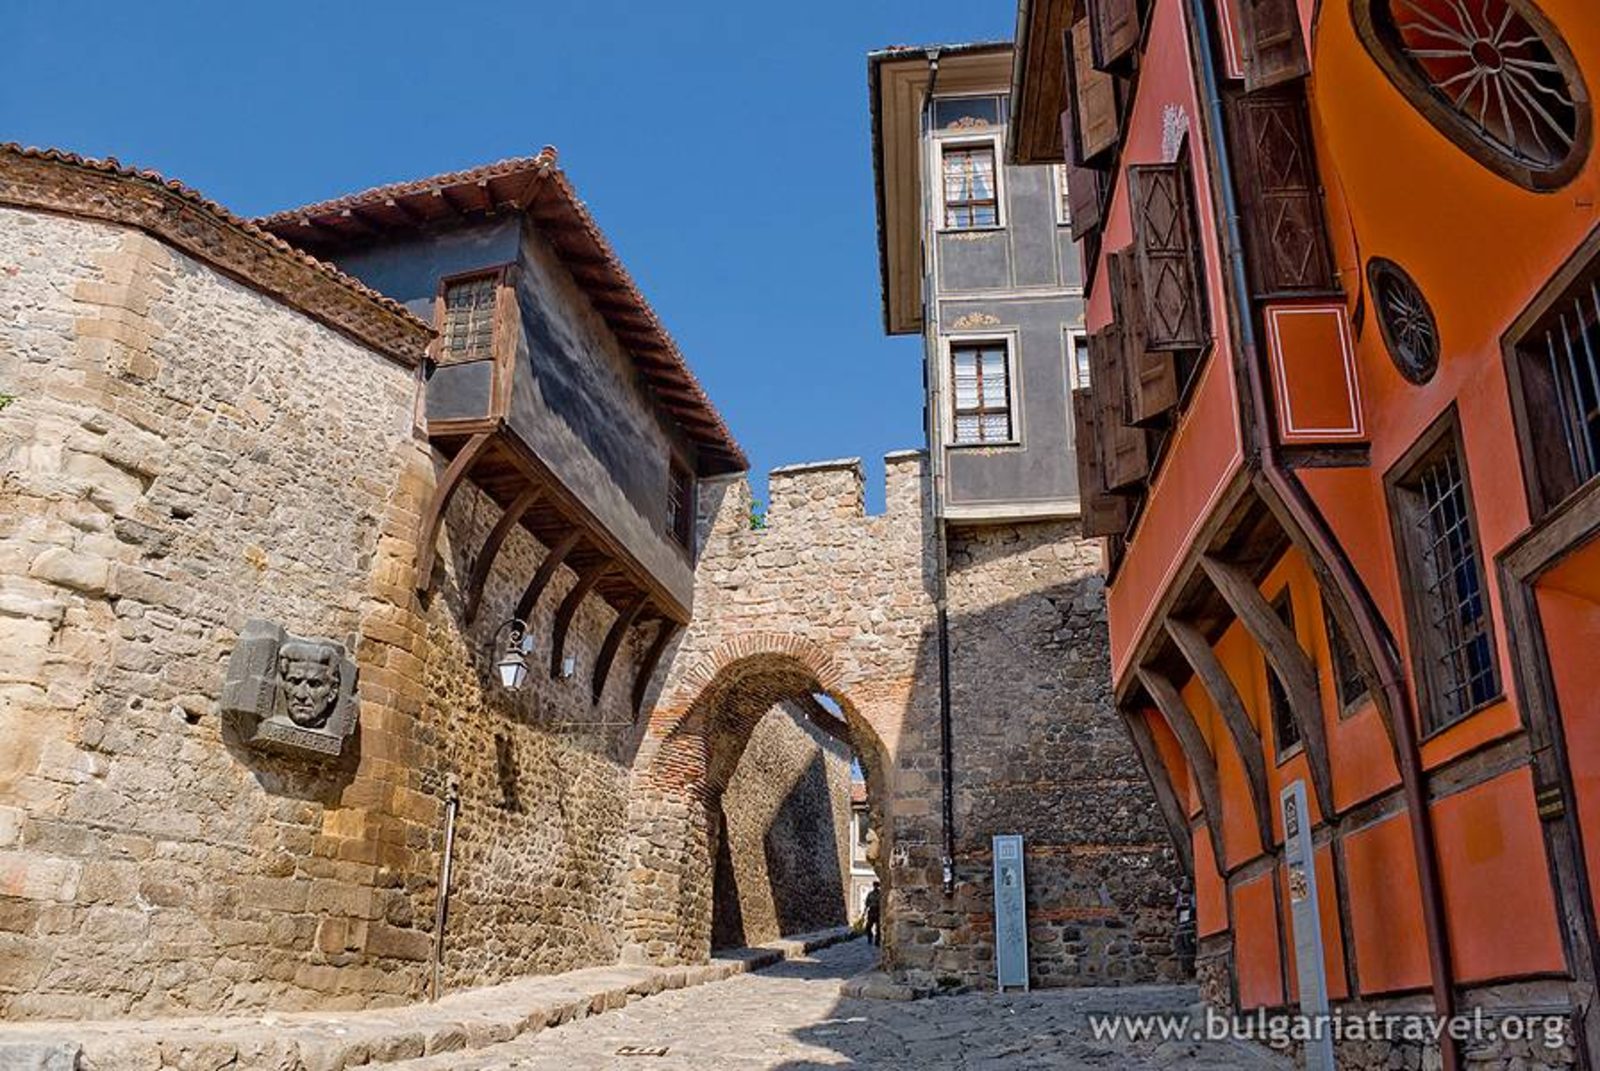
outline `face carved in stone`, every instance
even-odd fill
[[[304,728],[322,728],[331,717],[339,696],[339,655],[333,648],[321,645],[295,642],[284,644],[279,653],[279,679],[286,710],[291,721]]]

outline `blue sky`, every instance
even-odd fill
[[[759,482],[773,465],[858,454],[868,461],[869,502],[881,505],[881,454],[922,443],[919,342],[882,332],[876,258],[865,54],[888,44],[1010,38],[1016,11],[1010,0],[825,0],[804,4],[548,0],[532,3],[147,3],[10,0],[6,5],[7,61],[0,69],[0,139],[116,157],[184,181],[242,214],[263,213],[367,187],[530,153],[549,142],[746,448]]]

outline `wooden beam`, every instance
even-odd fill
[[[1244,706],[1236,688],[1211,646],[1193,624],[1169,618],[1164,624],[1166,630],[1207,693],[1227,728],[1247,779],[1262,851],[1271,851],[1274,845],[1271,798],[1268,785],[1262,741]]]
[[[592,702],[598,704],[602,696],[612,663],[623,639],[648,602],[648,591],[640,591],[634,599],[618,614],[604,640],[593,670],[592,683]]]
[[[358,233],[364,236],[374,236],[381,233],[381,229],[368,222],[359,209],[347,208],[340,211],[339,217],[351,224]]]
[[[667,646],[683,626],[669,618],[663,617],[660,621],[656,635],[639,666],[635,678],[632,699],[635,721],[641,711],[650,682]]]
[[[1139,680],[1154,701],[1176,736],[1187,761],[1201,799],[1203,813],[1209,832],[1218,875],[1227,874],[1222,798],[1215,759],[1209,745],[1177,688],[1165,675],[1143,666],[1137,670]]]
[[[549,550],[534,575],[514,611],[513,617],[526,623],[530,622],[534,607],[543,591],[566,558],[582,539],[582,529],[574,528]]]
[[[841,717],[836,716],[820,703],[813,694],[804,694],[796,702],[805,712],[809,720],[821,731],[833,739],[854,750],[854,743],[851,738],[849,726]]]
[[[543,494],[539,487],[529,487],[518,496],[502,514],[488,535],[474,562],[468,582],[463,618],[469,623],[474,619],[481,600],[484,587],[495,560],[506,538],[529,508],[537,502]]]
[[[429,196],[437,199],[446,210],[446,215],[452,218],[462,218],[468,213],[448,195],[443,187],[430,190]]]
[[[615,567],[615,561],[603,557],[578,576],[577,581],[559,606],[555,617],[551,642],[550,676],[554,679],[559,677],[563,659],[565,642],[571,622],[583,600],[603,576]]]
[[[415,588],[420,593],[426,593],[430,586],[438,532],[444,513],[460,484],[475,463],[487,449],[494,437],[490,432],[479,432],[471,437],[447,467],[423,516],[416,556]]]
[[[1330,821],[1336,816],[1321,699],[1314,665],[1292,630],[1283,621],[1244,571],[1211,555],[1201,555],[1200,567],[1260,648],[1282,687],[1298,727],[1309,765],[1312,786],[1324,821]]]
[[[384,202],[385,207],[395,211],[414,226],[419,226],[427,222],[426,217],[421,213],[407,204],[395,198],[386,198]]]
[[[1192,853],[1193,847],[1186,806],[1178,798],[1170,774],[1160,753],[1143,713],[1119,708],[1125,727],[1139,757],[1154,791],[1159,809],[1167,826],[1183,869],[1192,879],[1195,874]]]

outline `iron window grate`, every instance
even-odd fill
[[[1544,347],[1555,392],[1563,443],[1577,484],[1583,484],[1600,472],[1600,357],[1600,290],[1593,279],[1557,309],[1544,336]]]
[[[445,312],[441,343],[441,359],[445,364],[491,357],[493,349],[497,281],[494,276],[482,276],[447,284],[444,297]]]
[[[1414,522],[1418,530],[1418,544],[1426,574],[1422,584],[1428,620],[1440,642],[1430,654],[1438,671],[1439,689],[1430,711],[1436,728],[1455,720],[1495,697],[1499,692],[1487,596],[1472,525],[1464,476],[1456,450],[1447,447],[1421,467],[1415,481],[1421,508]]]

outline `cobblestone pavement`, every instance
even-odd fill
[[[895,1071],[1008,1071],[1033,1068],[1222,1069],[1289,1070],[1291,1062],[1244,1044],[1172,1042],[1102,1042],[1091,1039],[1085,1016],[1096,1011],[1137,1012],[1182,1008],[1193,991],[1155,987],[1049,991],[1012,995],[976,994],[903,1002],[840,998],[840,982],[872,965],[875,950],[859,939],[759,972],[712,984],[665,993],[607,1013],[475,1052],[460,1052],[392,1066],[412,1071],[588,1071],[595,1068],[634,1071],[701,1071],[802,1071],[825,1068],[868,1068]],[[666,1055],[621,1055],[620,1048],[667,1048]]]

